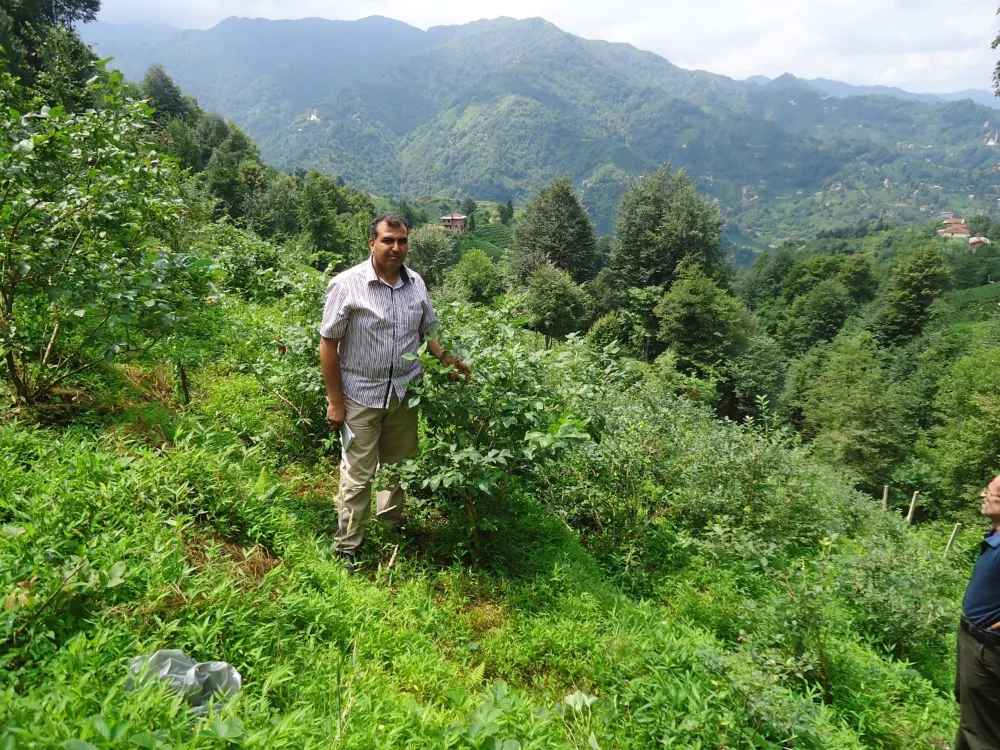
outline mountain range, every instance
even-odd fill
[[[880,85],[858,85],[822,78],[804,79],[805,83],[820,92],[840,98],[851,96],[884,95],[901,99],[926,102],[947,102],[969,100],[996,109],[1000,109],[1000,99],[992,91],[972,89],[939,94],[915,93],[898,88]],[[764,86],[774,79],[758,75],[745,79],[745,82]]]
[[[228,19],[205,31],[179,31],[168,27],[86,24],[81,36],[131,79],[139,80],[149,65],[159,62],[184,90],[241,126],[259,141],[263,157],[280,168],[318,168],[374,192],[413,196],[440,194],[520,202],[548,180],[566,174],[575,182],[601,233],[610,231],[618,198],[633,177],[668,161],[683,169],[723,207],[730,241],[755,248],[815,231],[878,218],[910,222],[945,212],[994,212],[1000,192],[994,170],[1000,118],[987,91],[934,95],[786,76],[742,80],[679,68],[660,56],[627,45],[581,39],[541,19],[499,19],[421,30],[392,19],[373,17],[357,21]]]

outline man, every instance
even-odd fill
[[[378,465],[384,466],[408,460],[417,454],[417,409],[408,405],[407,386],[421,375],[420,361],[403,357],[416,352],[425,338],[429,353],[467,376],[467,366],[443,350],[437,341],[426,337],[438,322],[422,278],[405,264],[408,247],[408,225],[398,214],[383,214],[371,223],[369,243],[371,254],[364,262],[334,277],[328,286],[321,328],[320,359],[328,400],[327,420],[335,430],[346,422],[355,437],[342,453],[338,499],[338,531],[334,546],[351,574],[355,557],[363,539],[362,524],[370,515],[371,481]],[[396,477],[390,477],[389,489],[377,493],[377,517],[397,527],[403,523],[403,494]]]
[[[961,719],[955,746],[957,750],[998,750],[1000,746],[1000,476],[997,476],[981,494],[982,502],[981,512],[991,520],[993,526],[982,543],[979,556],[964,596],[958,643],[958,662],[956,680],[956,697],[961,707]]]

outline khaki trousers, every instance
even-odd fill
[[[418,409],[409,406],[407,397],[401,404],[394,391],[387,409],[365,407],[345,397],[346,422],[355,435],[348,450],[342,452],[338,498],[338,533],[335,539],[335,547],[339,552],[354,553],[363,541],[362,525],[370,515],[372,480],[378,468],[407,460],[417,455]],[[394,526],[402,523],[404,494],[398,483],[398,477],[390,476],[388,489],[377,493],[377,518]]]

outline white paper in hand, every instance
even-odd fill
[[[344,451],[348,450],[354,438],[354,434],[345,420],[340,427],[340,434],[342,445]]]

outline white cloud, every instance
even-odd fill
[[[755,74],[775,76],[787,71],[804,78],[825,77],[854,83],[892,85],[917,91],[940,92],[969,88],[988,88],[997,56],[989,47],[998,26],[995,14],[997,0],[799,0],[704,0],[698,3],[687,0],[525,0],[267,0],[105,0],[100,19],[112,22],[154,22],[189,28],[206,28],[229,16],[277,18],[317,17],[351,19],[380,14],[423,28],[505,15],[520,18],[541,16],[569,32],[588,38],[630,43],[659,54],[684,68],[699,68],[740,78]]]

